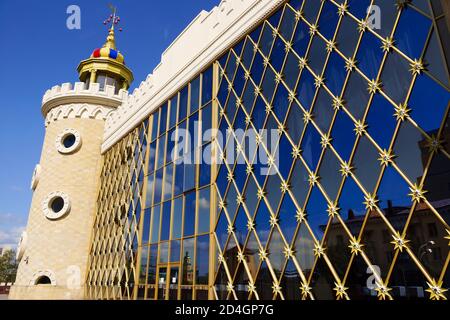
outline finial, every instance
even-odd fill
[[[106,43],[105,43],[104,47],[116,50],[115,41],[115,34],[114,29],[115,25],[118,25],[120,21],[120,17],[117,14],[117,8],[115,7],[111,4],[108,5],[112,12],[109,17],[105,20],[104,20],[103,24],[109,26],[109,32]],[[122,29],[122,28],[118,29],[121,33]]]

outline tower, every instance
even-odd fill
[[[94,50],[90,58],[81,62],[78,67],[80,81],[73,86],[69,83],[54,87],[46,92],[41,103],[46,128],[40,161],[33,174],[31,186],[33,194],[26,231],[22,235],[17,254],[20,261],[16,281],[10,292],[10,299],[83,299],[85,295],[86,272],[90,241],[102,161],[101,150],[106,119],[128,96],[127,90],[133,79],[133,74],[125,64],[123,55],[116,49],[114,26],[121,20],[114,13],[108,19],[110,26],[106,42],[102,48]]]

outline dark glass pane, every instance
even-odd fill
[[[204,285],[208,285],[209,267],[209,235],[205,235],[197,238],[197,242],[196,273],[196,284]]]
[[[383,91],[389,95],[389,97],[399,104],[404,103],[406,97],[409,91],[411,85],[412,79],[412,74],[410,71],[410,66],[407,60],[406,60],[396,53],[390,53],[387,58],[382,72],[381,79],[383,86]]]
[[[356,60],[358,61],[358,66],[368,78],[372,79],[376,79],[381,63],[383,57],[382,44],[380,40],[370,32],[365,32],[361,41]]]
[[[319,91],[317,98],[314,105],[313,112],[315,122],[319,127],[322,133],[328,133],[331,121],[334,114],[332,98],[323,87]]]
[[[438,20],[439,31],[433,30],[427,49],[425,56],[425,60],[427,64],[427,68],[431,74],[448,87],[450,87],[450,82],[447,70],[448,60],[450,52],[442,53],[442,46],[447,47],[449,46],[448,40],[449,36],[449,32],[446,23],[445,19],[440,19],[442,20]],[[443,43],[441,45],[441,38]]]
[[[280,283],[285,300],[299,300],[301,297],[300,291],[299,289],[301,285],[301,279],[296,268],[294,263],[293,263],[292,259],[289,259]]]
[[[397,122],[394,116],[394,109],[392,105],[385,98],[380,95],[377,95],[373,98],[366,121],[368,126],[368,133],[376,142],[382,149],[389,149],[390,144],[397,124]]]
[[[402,10],[401,16],[395,31],[394,37],[396,41],[396,47],[413,59],[420,59],[431,25],[431,20],[414,10]]]
[[[430,154],[428,146],[427,147],[428,142],[418,129],[412,125],[409,121],[406,121],[401,124],[394,146],[394,153],[396,157],[394,160],[400,168],[406,175],[412,183],[415,183],[421,179],[423,174],[424,168],[427,164]]]
[[[354,117],[358,120],[362,118],[370,97],[368,90],[368,84],[363,77],[356,72],[352,72],[348,81],[345,92],[344,97],[345,102],[346,100],[346,107]]]
[[[271,228],[269,223],[270,219],[270,213],[264,201],[260,201],[256,216],[254,219],[255,223],[255,228],[259,239],[262,245],[265,246],[269,233]]]
[[[172,203],[173,208],[172,225],[172,239],[176,239],[181,238],[182,234],[181,232],[182,230],[183,207],[183,197],[180,197],[173,200],[173,205]]]
[[[269,254],[269,258],[274,272],[277,278],[279,278],[286,259],[283,252],[285,245],[277,228],[273,228],[273,230],[268,247]]]
[[[287,133],[291,138],[295,144],[298,144],[304,129],[303,112],[300,107],[295,101],[290,107],[290,111],[285,123]]]
[[[334,300],[336,296],[333,288],[335,287],[334,284],[336,281],[331,272],[327,264],[323,258],[322,258],[317,261],[315,266],[310,285],[312,289],[312,293],[315,299],[320,300]]]
[[[331,143],[343,161],[348,161],[354,146],[354,142],[356,138],[354,131],[354,124],[353,122],[344,111],[339,111],[336,117],[331,134]]]
[[[314,234],[319,241],[321,240],[324,234],[325,229],[328,222],[328,215],[327,211],[328,207],[328,203],[318,187],[314,187],[311,192],[306,209],[307,221],[312,230],[313,230]]]
[[[333,39],[339,19],[338,12],[336,5],[332,4],[332,3],[327,1],[323,5],[319,21],[319,31],[325,38],[329,40]]]
[[[179,240],[172,240],[170,246],[171,246],[170,253],[170,262],[178,262],[180,261],[180,257],[181,241]]]
[[[444,263],[449,253],[448,241],[445,237],[449,236],[444,226],[437,218],[435,214],[425,205],[417,207],[411,218],[406,234],[406,239],[410,240],[409,246],[420,262],[430,274],[433,278],[438,279],[440,276],[444,266]],[[448,288],[448,284],[443,286]],[[446,216],[450,215],[448,212]]]
[[[348,0],[349,7],[349,11],[359,19],[363,19],[366,18],[368,9],[369,9],[370,4],[370,0],[350,0],[349,2]]]
[[[152,226],[151,239],[151,243],[156,243],[159,241],[160,221],[160,205],[156,205],[152,210]]]
[[[340,209],[339,213],[348,228],[353,236],[357,237],[360,232],[366,210],[364,203],[365,201],[364,194],[351,177],[348,177],[345,181],[338,203],[338,206]]]
[[[160,241],[170,240],[169,239],[170,229],[171,205],[171,201],[168,201],[163,204],[162,211],[162,217],[161,232]]]
[[[160,120],[159,131],[159,135],[163,134],[166,130],[167,122],[167,114],[168,110],[167,103],[165,103],[160,109]]]
[[[159,119],[159,108],[152,116],[152,122],[153,120],[152,127],[152,132],[151,139],[152,141],[156,139],[158,137]]]
[[[293,10],[288,6],[286,6],[284,12],[282,20],[280,24],[279,32],[287,42],[291,40],[293,31],[296,24],[295,14]]]
[[[198,206],[197,219],[198,223],[197,230],[197,234],[206,233],[204,232],[209,232],[210,228],[210,188],[206,188],[201,190],[200,189],[198,196]]]
[[[336,39],[338,49],[347,57],[352,57],[355,51],[357,43],[359,39],[358,24],[355,20],[346,14],[342,19]]]
[[[234,227],[235,233],[238,243],[241,248],[244,244],[247,236],[247,229],[248,219],[244,209],[243,206],[240,206],[237,212],[236,217],[234,221]]]
[[[293,41],[293,48],[300,57],[304,57],[309,44],[310,40],[309,28],[307,24],[301,21],[299,21],[295,32],[293,38],[292,43]]]
[[[291,52],[289,52],[287,56],[286,61],[283,72],[284,78],[284,80],[287,85],[292,91],[295,89],[297,81],[299,74],[298,65],[299,67],[299,61],[295,55]]]
[[[377,193],[379,201],[379,206],[393,227],[400,232],[403,230],[412,203],[409,194],[411,192],[408,185],[395,169],[391,167],[387,167],[384,173]]]
[[[292,241],[293,236],[297,226],[297,222],[296,217],[297,209],[294,204],[290,196],[286,194],[283,199],[280,207],[278,219],[279,219],[279,226],[282,233],[286,241],[290,244]]]
[[[309,184],[308,179],[309,175],[308,172],[301,161],[297,160],[294,166],[290,180],[291,191],[293,192],[296,201],[300,207],[303,207],[307,194],[309,190]]]
[[[259,47],[262,52],[266,58],[269,54],[273,43],[274,38],[272,37],[273,29],[267,24],[265,24],[264,27],[260,40],[259,45]]]
[[[170,113],[169,124],[169,128],[172,128],[177,123],[178,111],[178,95],[177,93],[170,101]]]
[[[258,272],[258,274],[255,283],[256,290],[258,294],[260,300],[272,300],[273,296],[273,288],[272,290],[273,283],[273,279],[270,272],[266,262],[264,261],[263,261]]]
[[[192,81],[191,84],[190,88],[191,92],[191,101],[190,112],[191,114],[196,111],[197,111],[199,107],[199,103],[200,97],[199,98],[200,92],[200,77],[198,77]]]
[[[349,288],[347,292],[351,300],[377,300],[376,292],[372,289],[372,283],[367,281],[373,272],[372,269],[369,269],[367,264],[360,254],[355,256],[351,264],[346,281],[345,285]],[[368,287],[368,282],[370,287]]]
[[[316,35],[314,38],[309,51],[308,56],[309,65],[313,70],[316,75],[318,75],[322,74],[323,69],[327,55],[326,44],[320,37]]]
[[[444,113],[450,101],[450,93],[443,88],[426,75],[422,75],[417,78],[412,92],[409,101],[408,105],[411,110],[411,117],[421,128],[427,132],[432,133],[436,131],[440,127]]]
[[[182,257],[183,255],[182,266],[182,284],[185,285],[191,285],[193,284],[194,272],[194,240],[196,238],[188,238],[190,239],[185,239],[183,242]]]
[[[185,119],[188,111],[188,86],[187,86],[180,91],[179,106],[179,113],[178,120],[179,122]]]
[[[345,79],[347,73],[345,69],[345,62],[338,54],[333,52],[330,56],[327,66],[325,74],[326,83],[327,87],[331,90],[334,95],[340,96]]]
[[[229,225],[229,223],[224,210],[219,215],[219,217],[217,225],[215,231],[216,236],[221,250],[223,251],[228,238],[228,234],[227,229]]]
[[[275,69],[278,72],[280,72],[286,55],[285,48],[285,44],[281,38],[277,36],[277,37],[275,41],[271,52],[270,59],[271,64]]]
[[[279,174],[273,174],[268,177],[267,182],[265,187],[266,193],[266,197],[273,212],[276,212],[281,198],[281,190],[280,188],[281,184],[281,180],[278,175]]]
[[[331,149],[327,149],[321,162],[318,176],[322,179],[320,181],[330,199],[335,199],[342,180],[342,177],[340,171],[340,163],[334,154]]]
[[[302,151],[303,151],[302,155],[311,171],[315,171],[318,161],[322,152],[321,143],[320,145],[321,140],[321,136],[317,131],[312,124],[309,124],[302,140],[301,147]]]
[[[379,7],[378,13],[381,15],[381,20],[379,24],[380,25],[376,25],[375,31],[380,34],[384,38],[390,36],[398,14],[397,6],[395,1],[376,0],[372,3]],[[371,15],[376,13],[376,11],[372,10]]]
[[[251,276],[254,279],[259,266],[260,261],[259,256],[259,252],[260,248],[255,235],[254,231],[250,231],[246,246],[244,250],[244,254],[246,258],[247,264],[249,268]]]
[[[311,0],[305,0],[303,7],[304,14],[306,19],[313,25],[316,21],[319,10],[321,6],[321,1]]]
[[[346,272],[351,256],[351,251],[349,247],[350,239],[346,231],[343,226],[338,219],[333,219],[333,220],[329,227],[323,246],[326,247],[326,253],[333,267],[340,278],[343,278]]]
[[[277,89],[276,93],[275,93],[272,105],[273,105],[273,111],[281,123],[283,123],[288,109],[289,103],[288,96],[289,94],[287,90],[284,85],[280,84]]]
[[[142,242],[143,244],[147,244],[149,242],[150,226],[150,221],[151,217],[150,213],[151,211],[150,209],[146,209],[144,212],[143,218],[144,220],[142,228]]]
[[[358,179],[362,184],[366,191],[370,193],[373,191],[381,170],[380,163],[377,159],[380,157],[378,151],[369,140],[365,137],[361,137],[356,151],[354,155],[353,165],[355,169],[355,173]]]
[[[424,298],[424,294],[430,295],[423,290],[429,286],[426,283],[426,279],[417,266],[408,254],[408,253],[403,250],[403,252],[399,254],[395,262],[391,275],[389,283],[389,287],[394,288],[391,293],[394,299],[411,299]]]

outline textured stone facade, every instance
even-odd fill
[[[41,169],[39,182],[34,192],[27,226],[28,244],[18,270],[17,280],[11,291],[10,299],[80,299],[84,297],[84,284],[86,277],[87,257],[99,175],[101,168],[101,158],[100,147],[102,142],[104,126],[104,120],[86,119],[64,119],[49,123],[47,127],[40,164]],[[46,197],[53,192],[62,192],[68,195],[71,205],[69,213],[58,220],[49,220],[43,213],[42,204]],[[77,129],[82,138],[82,146],[77,152],[68,155],[59,153],[55,145],[55,141],[58,135],[67,128]],[[35,286],[35,282],[40,275],[46,275],[52,280],[52,284]]]

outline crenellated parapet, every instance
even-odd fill
[[[122,89],[116,94],[114,86],[106,85],[102,91],[98,83],[92,83],[87,89],[85,83],[79,81],[73,85],[70,83],[65,83],[60,86],[54,86],[44,94],[41,111],[46,121],[62,115],[66,117],[70,116],[71,112],[74,112],[73,115],[83,115],[79,112],[84,106],[90,116],[96,116],[98,107],[111,111],[117,108],[127,100],[128,96],[128,91]],[[56,112],[56,108],[62,109]]]

